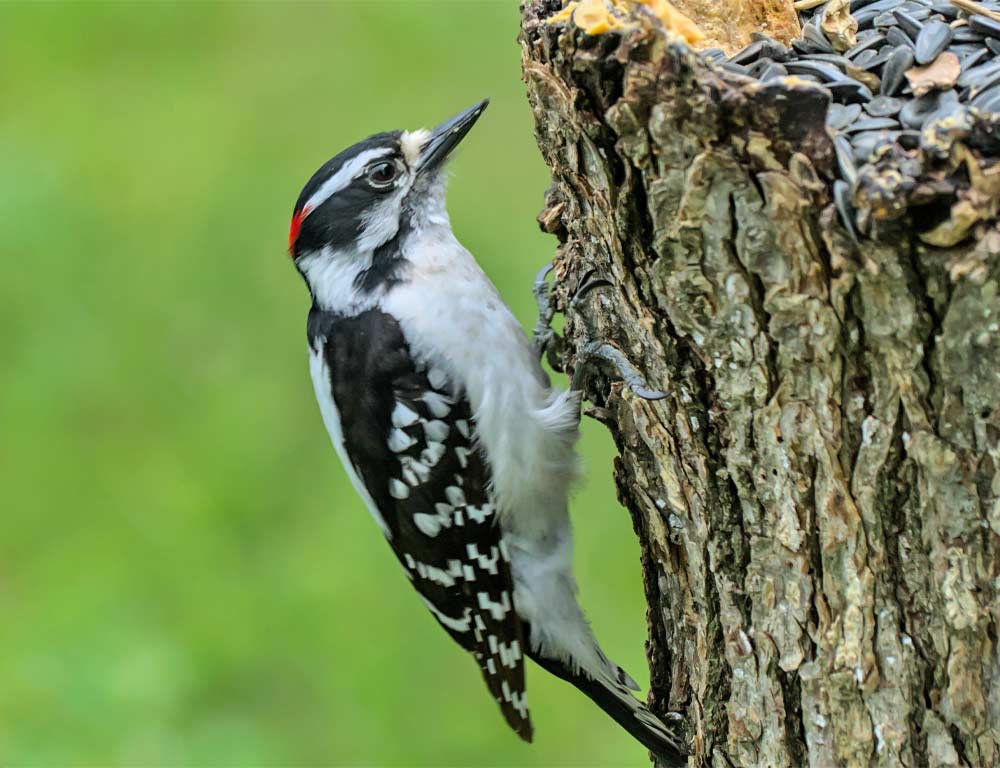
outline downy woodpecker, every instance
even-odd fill
[[[427,608],[454,640],[472,655],[510,727],[525,741],[533,737],[525,686],[524,656],[576,686],[644,745],[667,759],[683,752],[667,727],[628,691],[639,686],[602,652],[577,602],[567,497],[577,473],[578,394],[551,389],[523,330],[479,265],[453,234],[446,209],[444,162],[488,106],[485,100],[431,130],[397,131],[375,134],[330,159],[308,180],[295,206],[289,233],[289,252],[313,299],[307,325],[311,374],[322,417],[346,471]]]

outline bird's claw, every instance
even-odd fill
[[[593,271],[589,271],[584,277],[569,303],[575,308],[587,293],[599,287],[604,287],[612,285],[611,281],[601,277],[593,278]]]
[[[655,401],[667,397],[667,393],[651,388],[642,376],[620,350],[608,343],[594,341],[584,345],[579,355],[579,361],[573,376],[572,386],[573,390],[583,390],[589,374],[588,361],[597,358],[612,364],[616,369],[624,382],[634,394],[646,400]]]
[[[555,333],[551,327],[555,311],[551,303],[550,290],[547,278],[553,269],[553,265],[550,261],[537,273],[532,291],[535,298],[538,310],[538,317],[533,333],[533,343],[537,356],[541,360],[545,355],[555,337]]]

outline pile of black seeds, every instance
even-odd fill
[[[849,0],[798,0],[803,35],[789,46],[758,33],[749,46],[727,59],[720,49],[707,50],[704,55],[727,70],[763,81],[791,78],[813,82],[830,91],[831,101],[826,120],[834,142],[837,178],[833,182],[833,196],[841,219],[853,238],[872,229],[872,197],[887,197],[921,187],[923,196],[953,197],[967,181],[933,168],[951,156],[955,141],[962,141],[989,166],[1000,153],[1000,0]],[[934,235],[948,246],[964,233],[960,232],[945,236]],[[891,181],[879,168],[889,162],[894,166]],[[908,169],[902,180],[898,179],[900,165]]]

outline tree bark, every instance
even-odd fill
[[[915,188],[896,189],[891,216],[882,205],[866,211],[871,233],[858,244],[839,222],[830,190],[835,151],[823,124],[828,99],[814,86],[729,79],[647,18],[600,36],[547,20],[562,5],[552,0],[524,0],[521,11],[524,72],[541,150],[554,178],[539,223],[559,238],[551,296],[566,322],[552,362],[584,382],[591,415],[608,425],[620,452],[614,476],[641,543],[649,623],[650,703],[657,713],[681,712],[694,766],[1000,766],[1000,600],[1000,234],[994,210],[953,247],[938,248]],[[645,399],[594,346],[618,349],[662,399]],[[594,277],[609,282],[576,295]]]

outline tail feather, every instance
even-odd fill
[[[633,691],[640,691],[641,689],[637,682],[622,668],[607,658],[603,652],[598,648],[597,652],[601,660],[610,672],[618,682]]]
[[[622,727],[654,754],[667,766],[686,766],[688,751],[678,736],[671,732],[665,724],[628,691],[628,683],[622,680],[595,680],[582,671],[575,671],[561,661],[543,657],[536,653],[531,653],[530,658],[547,671],[573,685],[593,701]],[[628,682],[635,683],[619,668]]]

